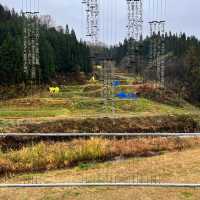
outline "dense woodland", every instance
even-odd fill
[[[41,74],[41,79],[44,83],[54,79],[56,74],[68,74],[72,72],[82,71],[86,74],[92,72],[92,68],[90,60],[90,48],[83,42],[77,40],[75,32],[66,26],[65,30],[57,30],[53,27],[49,27],[43,23],[40,27],[40,52]],[[184,33],[178,34],[166,33],[165,37],[166,51],[166,55],[171,55],[167,57],[166,68],[166,82],[171,83],[172,89],[184,92],[188,99],[200,101],[200,41],[193,36],[189,37]],[[24,78],[23,67],[23,18],[13,10],[11,11],[0,5],[0,84],[14,84],[23,82]],[[110,48],[99,48],[103,54],[109,54],[116,62],[118,67],[124,67],[119,65],[128,54],[128,48],[130,44],[130,41],[126,40],[124,42]],[[143,40],[142,45],[141,56],[146,63],[148,62],[149,46],[151,38],[147,37]],[[141,71],[145,69],[145,63]]]
[[[41,81],[45,82],[50,80],[58,73],[66,74],[68,73],[80,71],[87,73],[91,72],[91,65],[89,60],[90,50],[88,46],[84,43],[77,40],[74,30],[69,30],[68,26],[66,26],[66,29],[57,31],[54,27],[49,28],[43,23],[40,27],[40,43],[39,41],[40,49],[41,77]],[[10,11],[2,6],[0,4],[0,78],[0,84],[12,84],[19,83],[23,82],[24,78],[23,67],[23,18],[17,14],[14,10]]]
[[[166,67],[165,72],[166,86],[174,90],[178,93],[182,93],[188,100],[193,101],[200,101],[200,42],[197,38],[193,36],[187,37],[185,33],[174,34],[170,33],[166,33],[165,38],[165,54],[168,55],[166,59]],[[123,59],[128,55],[128,51],[130,43],[130,41],[126,40],[117,46],[115,46],[110,49],[110,53],[116,62],[119,67],[124,67]],[[149,58],[150,40],[152,38],[146,37],[143,41],[141,45],[141,49],[139,52],[141,58],[142,58],[143,62],[141,64],[140,69],[141,75],[148,65]]]

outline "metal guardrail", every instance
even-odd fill
[[[0,138],[5,137],[36,137],[34,136],[41,137],[102,137],[100,136],[105,137],[200,137],[200,133],[0,133]]]
[[[0,189],[7,188],[60,188],[79,187],[144,187],[163,188],[200,188],[200,184],[188,184],[170,183],[49,183],[45,184],[0,184]]]

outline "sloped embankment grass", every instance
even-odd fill
[[[200,148],[190,149],[180,152],[175,152],[167,153],[164,155],[147,158],[122,160],[117,162],[113,161],[108,163],[90,164],[89,168],[79,168],[58,170],[54,170],[43,173],[38,173],[20,174],[9,178],[8,183],[28,183],[38,181],[38,183],[54,183],[70,181],[73,182],[81,182],[85,179],[92,182],[102,182],[118,180],[122,182],[128,182],[133,181],[131,177],[139,176],[144,182],[148,181],[155,181],[150,178],[155,174],[160,177],[158,179],[167,182],[174,182],[175,181],[181,183],[198,183],[199,181],[200,151]],[[178,189],[166,188],[135,188],[119,187],[115,188],[111,187],[95,188],[69,188],[37,189],[19,189],[7,189],[0,189],[0,199],[19,200],[26,199],[30,199],[30,193],[34,200],[54,199],[59,200],[67,199],[74,200],[92,200],[96,199],[113,200],[113,199],[122,200],[126,199],[129,200],[135,199],[146,200],[153,200],[157,199],[166,200],[200,200],[200,191],[197,189],[190,189],[182,188]],[[109,173],[112,177],[117,177],[109,179]],[[149,179],[145,177],[150,177]]]
[[[196,138],[188,138],[180,139],[176,138],[172,139],[166,138],[142,138],[114,140],[111,140],[103,138],[92,138],[88,140],[83,140],[78,139],[68,142],[57,142],[53,143],[47,142],[43,142],[33,145],[29,146],[25,146],[18,150],[10,149],[6,151],[0,151],[0,174],[3,175],[7,173],[33,172],[53,169],[64,168],[75,166],[81,163],[94,162],[99,162],[116,159],[122,158],[135,157],[155,156],[168,151],[179,151],[200,146],[200,139]]]
[[[79,132],[101,133],[105,132],[107,133],[111,133],[115,132],[122,133],[126,132],[130,133],[161,132],[195,132],[199,131],[199,125],[197,121],[195,121],[193,116],[187,115],[163,115],[159,116],[145,116],[117,118],[112,119],[110,118],[95,118],[77,119],[73,119],[57,120],[49,122],[26,124],[20,126],[13,131],[16,132],[25,132],[36,133],[40,132],[45,133],[53,133],[57,132],[57,133],[61,132],[62,133],[66,132],[73,133]]]

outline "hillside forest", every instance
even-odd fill
[[[59,74],[66,76],[75,72],[82,72],[87,76],[91,75],[93,70],[90,58],[91,47],[85,42],[78,40],[74,30],[69,30],[68,24],[64,29],[58,30],[54,27],[50,27],[43,23],[40,23],[40,38],[39,42],[40,50],[41,78],[41,82],[45,84],[53,80]],[[171,89],[183,92],[188,100],[198,102],[200,101],[200,40],[194,36],[188,36],[184,33],[176,34],[170,32],[165,34],[165,53],[167,55],[165,73],[166,83],[170,83],[169,86]],[[21,15],[0,5],[0,85],[13,85],[23,83],[25,77],[23,69],[23,19]],[[117,67],[124,69],[123,62],[128,53],[128,48],[130,44],[129,40],[125,39],[124,41],[114,46],[108,47],[103,47],[104,54],[109,54],[115,62]],[[142,40],[142,49],[140,53],[144,62],[140,67],[139,72],[142,74],[148,61],[149,48],[151,38],[147,37]],[[96,50],[102,53],[102,47],[97,47]]]

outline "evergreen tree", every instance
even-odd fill
[[[87,74],[92,69],[89,60],[89,53],[88,46],[77,40],[76,35],[74,30],[69,31],[68,24],[66,27],[65,32],[61,31],[56,31],[56,29],[41,22],[40,27],[40,39],[39,43],[40,49],[41,81],[46,82],[50,80],[58,73],[67,74],[75,70],[79,69]],[[14,10],[10,11],[6,9],[0,5],[0,75],[1,77],[0,84],[12,84],[19,83],[23,82],[25,77],[23,70],[23,18],[18,15]]]
[[[22,60],[22,51],[19,49],[21,48],[20,43],[18,39],[16,40],[8,33],[0,48],[0,78],[1,76],[0,83],[3,84],[13,84],[19,82],[22,77],[22,64],[21,66]]]

